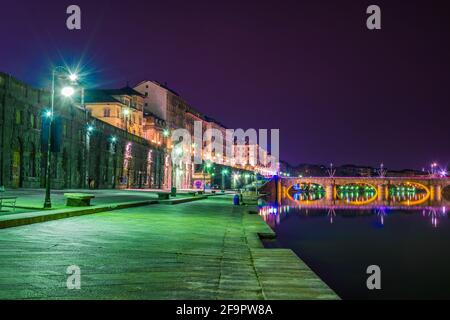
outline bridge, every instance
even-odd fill
[[[307,184],[321,186],[325,193],[324,200],[328,203],[332,203],[343,200],[338,197],[338,188],[342,186],[358,185],[371,187],[374,191],[371,197],[362,201],[351,202],[354,205],[363,205],[379,203],[380,204],[385,204],[390,202],[391,198],[389,191],[391,187],[400,186],[411,186],[423,190],[424,194],[419,200],[409,200],[398,204],[410,206],[427,204],[430,205],[439,204],[444,200],[450,200],[450,199],[443,199],[443,193],[450,192],[450,178],[422,177],[414,177],[302,177],[297,178],[281,177],[274,179],[265,186],[263,191],[276,196],[276,200],[287,199],[294,200],[292,197],[292,188],[297,185]]]

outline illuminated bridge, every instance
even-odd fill
[[[393,204],[401,206],[432,205],[438,205],[444,203],[450,203],[449,199],[443,199],[443,193],[450,191],[450,178],[414,177],[327,177],[293,178],[281,177],[276,180],[273,180],[264,187],[264,191],[276,196],[279,203],[283,198],[302,203],[309,203],[320,200],[322,204],[336,204],[343,203],[351,205],[389,205]]]

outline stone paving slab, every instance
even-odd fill
[[[257,234],[273,236],[273,232],[258,215],[247,214],[248,208],[231,206],[231,197],[218,196],[213,198],[171,206],[160,204],[131,208],[0,230],[0,299],[334,299],[338,298],[292,251],[284,249],[264,249]],[[66,285],[66,267],[77,264],[81,269],[81,290],[67,290]]]

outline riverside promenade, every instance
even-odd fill
[[[290,249],[264,249],[259,235],[273,237],[273,232],[258,215],[248,213],[249,208],[231,206],[231,196],[217,196],[197,201],[172,205],[154,204],[15,227],[0,230],[0,299],[338,299],[337,295],[304,264]],[[74,264],[81,269],[81,290],[68,290],[66,283],[67,279],[66,268]]]

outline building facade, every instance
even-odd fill
[[[217,180],[230,182],[232,180],[220,178],[222,172],[228,172],[228,176],[254,176],[253,172],[266,176],[273,174],[269,164],[277,159],[272,159],[265,150],[261,150],[258,145],[252,145],[247,141],[243,143],[237,140],[227,141],[226,128],[223,124],[197,111],[190,105],[175,91],[171,89],[165,84],[155,81],[143,81],[133,88],[144,96],[144,110],[160,116],[165,121],[169,131],[181,128],[187,130],[194,137],[194,122],[201,122],[203,139],[201,151],[202,165],[190,163],[176,163],[173,175],[174,185],[178,188],[197,188],[204,184],[213,185],[217,184]],[[218,150],[204,134],[212,130],[219,132],[223,138],[223,146]],[[193,161],[196,148],[195,143],[190,150],[183,150],[183,153],[189,152]],[[205,169],[205,162],[214,164],[215,171]],[[236,155],[242,150],[243,156],[241,161],[236,161]],[[168,150],[173,146],[168,145]],[[229,158],[227,154],[233,154]]]
[[[208,152],[207,141],[202,140],[201,157],[203,164],[179,161],[172,164],[172,153],[177,146],[171,144],[170,133],[175,129],[186,129],[193,135],[196,122],[201,122],[203,138],[207,129],[214,129],[226,139],[226,127],[217,121],[198,112],[173,90],[155,81],[145,81],[133,88],[82,90],[78,88],[74,100],[64,100],[60,95],[55,96],[54,134],[57,138],[54,143],[57,147],[52,155],[51,164],[52,187],[57,189],[72,188],[137,188],[170,189],[173,185],[180,189],[202,188],[206,185],[226,185],[227,188],[238,185],[236,177],[248,177],[240,183],[245,184],[254,177],[254,172],[264,173],[255,161],[251,161],[249,150],[251,146],[245,145],[245,156],[249,163],[242,165],[227,157],[227,148],[237,149],[236,142],[227,141],[221,149]],[[41,188],[45,186],[45,169],[47,161],[45,134],[48,130],[48,113],[50,106],[50,93],[46,90],[34,88],[4,73],[0,73],[0,186],[15,188]],[[184,146],[182,152],[193,160],[196,147],[194,143],[189,147]]]
[[[58,189],[71,188],[144,188],[164,188],[164,167],[166,156],[164,148],[124,130],[118,126],[103,120],[108,117],[95,117],[73,102],[56,99],[54,117],[57,128],[57,150],[53,153],[51,166],[52,188]],[[42,143],[45,118],[50,105],[50,96],[47,91],[34,88],[4,73],[0,73],[0,186],[12,188],[40,188],[45,186],[45,178],[46,152],[42,149],[47,143]],[[91,130],[87,130],[88,124]],[[114,101],[114,106],[118,106]]]

